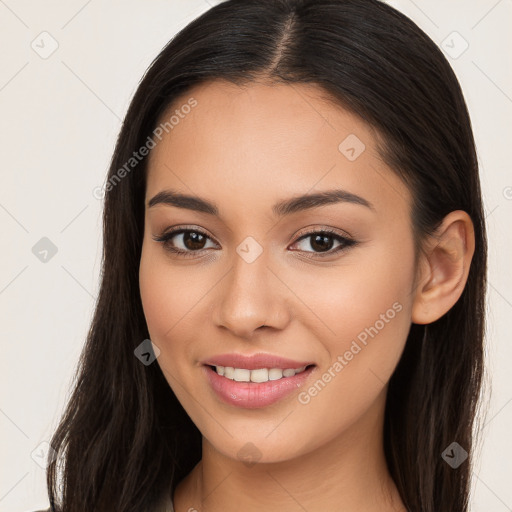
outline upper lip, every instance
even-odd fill
[[[313,364],[310,360],[301,362],[271,354],[259,353],[248,356],[242,354],[232,353],[230,354],[222,354],[209,358],[201,363],[205,365],[219,366],[248,369],[251,370],[255,369],[266,368],[296,369]]]

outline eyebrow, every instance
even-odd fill
[[[336,203],[347,203],[359,205],[369,208],[375,212],[375,207],[367,200],[357,195],[342,189],[335,189],[316,193],[301,195],[280,201],[273,205],[272,210],[275,216],[281,217],[302,211],[320,207]],[[197,196],[183,194],[173,190],[162,190],[149,200],[148,204],[148,208],[161,204],[168,205],[191,210],[216,216],[219,216],[219,209],[216,204]]]

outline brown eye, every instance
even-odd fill
[[[330,230],[324,230],[307,233],[299,238],[294,245],[301,243],[303,248],[299,248],[300,251],[313,254],[313,257],[317,256],[321,257],[336,254],[358,243],[354,240],[348,238]],[[339,244],[332,250],[336,242]],[[312,251],[307,251],[308,247],[312,249]]]
[[[159,236],[152,237],[155,241],[163,243],[165,249],[180,255],[189,256],[194,256],[194,253],[199,253],[207,248],[206,244],[211,238],[200,230],[185,229],[181,228],[181,229],[172,230]]]

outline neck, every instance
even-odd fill
[[[365,415],[338,436],[294,459],[279,462],[251,464],[225,456],[203,437],[202,446],[202,459],[178,486],[174,495],[175,512],[183,512],[196,509],[205,512],[236,512],[240,510],[255,511],[263,509],[284,512],[295,512],[301,509],[311,512],[340,509],[341,503],[344,512],[402,512],[406,510],[388,470],[383,449],[383,424],[385,397],[383,392],[383,399],[376,402]]]

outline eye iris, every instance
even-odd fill
[[[331,236],[324,234],[316,234],[313,238],[311,245],[313,249],[321,251],[327,251],[331,249],[333,245],[333,241]]]
[[[203,249],[206,237],[200,233],[191,231],[183,233],[183,240],[184,244],[188,249],[192,250]]]

